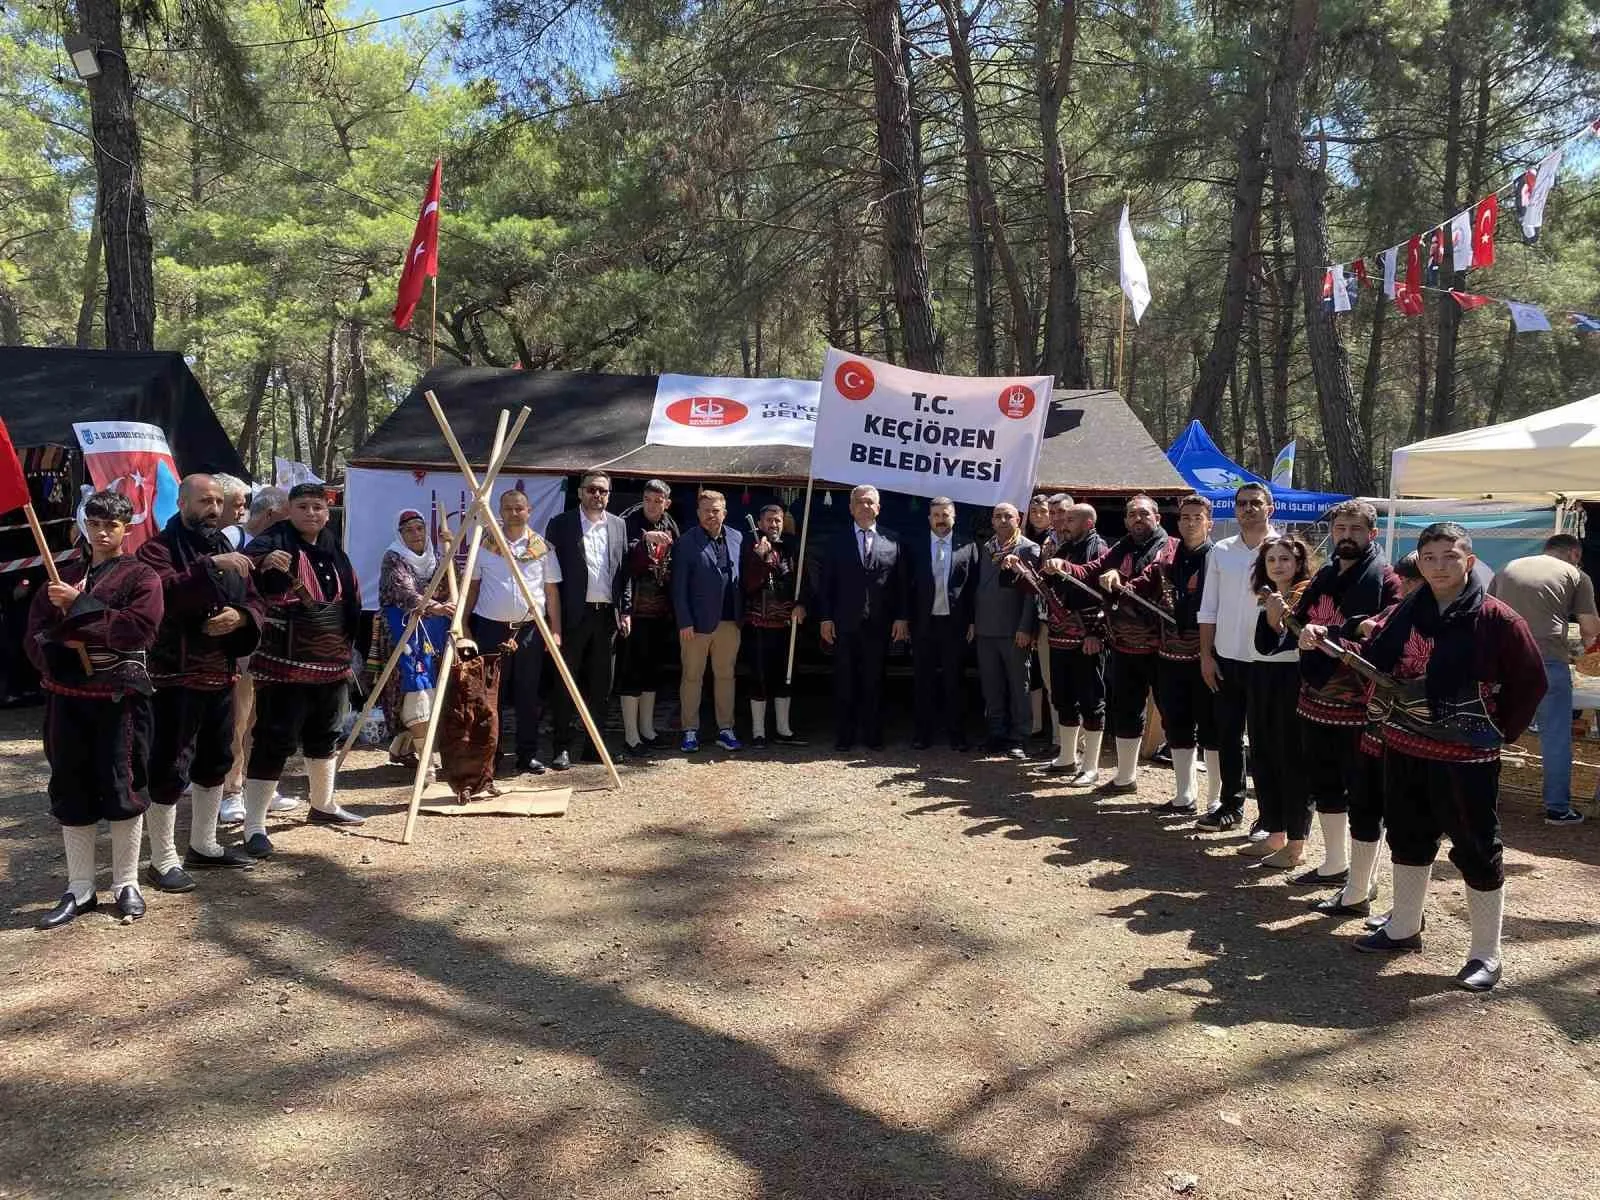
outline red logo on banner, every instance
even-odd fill
[[[720,428],[737,423],[749,414],[746,405],[730,398],[714,396],[694,396],[680,399],[669,404],[665,410],[666,416],[674,422],[693,428]]]
[[[1021,420],[1029,416],[1033,410],[1037,398],[1031,388],[1021,385],[1013,385],[1001,391],[998,402],[1000,411],[1008,419]]]
[[[875,386],[875,379],[870,369],[865,363],[855,360],[849,360],[840,364],[836,371],[835,384],[837,391],[847,399],[853,401],[861,401],[871,394]]]

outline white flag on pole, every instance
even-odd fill
[[[1521,213],[1521,224],[1525,238],[1531,242],[1536,237],[1543,222],[1544,209],[1550,193],[1556,182],[1558,170],[1563,156],[1563,149],[1557,149],[1538,164],[1532,188]]]
[[[1510,312],[1517,332],[1551,331],[1551,326],[1547,315],[1542,309],[1534,305],[1508,300],[1503,301]]]
[[[1450,231],[1453,269],[1457,271],[1467,270],[1472,267],[1474,241],[1473,234],[1474,210],[1468,209],[1455,215],[1450,221]]]
[[[1151,299],[1151,295],[1146,268],[1133,237],[1128,208],[1125,203],[1120,219],[1118,235],[1120,259],[1120,278],[1121,288],[1132,307],[1135,324],[1139,322]]]
[[[325,482],[305,463],[274,456],[274,470],[275,480],[278,486],[288,488],[307,483],[319,484]]]
[[[1397,256],[1398,247],[1391,247],[1382,253],[1383,285],[1383,292],[1386,297],[1393,298],[1396,290]]]
[[[1270,479],[1273,486],[1292,487],[1292,480],[1297,440],[1292,440],[1279,451],[1273,464]]]
[[[1336,265],[1328,268],[1328,283],[1331,293],[1333,311],[1339,313],[1350,311],[1352,306],[1343,265]]]

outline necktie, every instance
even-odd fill
[[[869,565],[871,554],[871,530],[862,529],[862,543],[861,560],[864,567]]]
[[[937,539],[934,572],[936,589],[932,615],[943,616],[949,615],[947,585],[946,541],[941,538]]]

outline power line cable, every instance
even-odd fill
[[[297,38],[241,43],[235,43],[236,48],[245,49],[280,47],[320,41],[343,34],[353,32],[392,21],[422,15],[443,9],[458,7],[470,0],[446,0],[423,8],[377,18],[346,26],[333,27],[320,33]],[[204,48],[192,45],[172,46],[153,46],[147,45],[139,48],[148,53],[191,53]]]

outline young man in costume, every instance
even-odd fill
[[[58,905],[37,922],[39,929],[56,928],[97,907],[95,857],[96,825],[102,818],[110,823],[112,850],[112,890],[118,913],[136,919],[145,915],[145,904],[137,882],[142,816],[148,806],[147,765],[151,727],[145,654],[156,638],[163,611],[162,582],[148,567],[120,552],[133,507],[120,492],[101,491],[87,498],[83,511],[89,555],[62,566],[60,583],[49,584],[33,596],[24,648],[41,675],[46,697],[44,739],[51,775],[48,791],[52,814],[62,827],[69,884]],[[93,671],[83,670],[84,656],[92,657]]]
[[[745,636],[742,643],[751,667],[752,694],[750,702],[753,749],[767,746],[766,712],[769,701],[773,709],[775,726],[772,740],[781,745],[804,745],[791,726],[792,691],[786,677],[791,621],[804,622],[805,611],[796,594],[798,538],[784,533],[784,509],[774,502],[761,508],[757,536],[745,539],[741,575],[745,596]]]
[[[1066,775],[1071,786],[1093,786],[1099,782],[1098,769],[1106,709],[1105,653],[1106,615],[1102,599],[1064,578],[1068,564],[1081,566],[1102,556],[1107,546],[1095,529],[1097,513],[1089,503],[1058,503],[1052,497],[1050,514],[1061,523],[1040,572],[1058,601],[1047,605],[1050,692],[1057,726],[1058,756],[1043,769],[1047,775]]]

